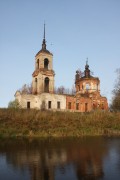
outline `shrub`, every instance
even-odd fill
[[[20,105],[18,101],[19,100],[13,100],[15,101],[10,101],[8,104],[8,108],[19,109],[20,109]]]

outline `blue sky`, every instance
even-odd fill
[[[111,91],[113,90],[116,77],[115,70],[120,67],[120,0],[19,0],[0,0],[0,107],[8,107],[8,102],[14,99],[14,95],[17,89],[21,88],[25,84],[30,84],[32,81],[32,74],[34,70],[35,56],[36,54],[41,48],[43,36],[43,25],[45,19],[46,25],[46,33],[47,49],[51,51],[54,55],[53,60],[54,69],[56,74],[55,79],[55,87],[62,85],[67,88],[71,88],[74,83],[75,72],[79,67],[83,72],[87,56],[90,69],[94,72],[94,76],[98,76],[101,81],[101,94],[107,97],[110,103],[112,95]]]

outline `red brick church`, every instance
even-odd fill
[[[66,96],[66,108],[74,111],[87,112],[92,111],[96,109],[107,110],[108,108],[107,98],[100,95],[100,81],[98,77],[94,77],[90,74],[92,74],[89,68],[88,62],[86,62],[84,73],[80,73],[79,71],[76,71],[75,82],[76,93],[75,96]]]

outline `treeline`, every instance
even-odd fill
[[[64,94],[75,95],[76,89],[75,91],[75,87],[74,84],[71,88],[67,88],[62,85],[58,87],[55,87],[54,89],[54,93],[57,94]],[[22,94],[32,94],[32,84],[25,84],[22,86],[23,87],[17,90]]]
[[[65,88],[64,86],[56,87],[55,86],[54,93],[57,94],[64,94],[75,95],[76,92],[75,87],[73,84],[72,88]]]

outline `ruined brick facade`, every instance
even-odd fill
[[[98,77],[93,77],[89,68],[88,62],[86,62],[84,73],[80,73],[79,71],[76,71],[75,80],[76,95],[64,95],[54,94],[54,79],[55,73],[53,69],[53,54],[49,52],[46,48],[45,31],[45,24],[44,26],[44,36],[42,44],[42,49],[36,54],[35,59],[35,69],[32,75],[32,94],[22,94],[21,92],[17,91],[15,95],[15,97],[19,102],[22,108],[32,108],[41,109],[43,108],[51,110],[57,110],[85,112],[89,112],[94,110],[97,109],[106,110],[108,109],[108,105],[106,97],[102,97],[100,94],[100,81]]]
[[[79,71],[76,71],[75,82],[76,92],[75,96],[67,96],[66,99],[66,108],[71,110],[72,111],[89,112],[98,109],[105,110],[109,109],[108,108],[107,98],[100,95],[100,81],[98,77],[93,77],[89,68],[88,62],[86,62],[84,73],[80,73]]]

